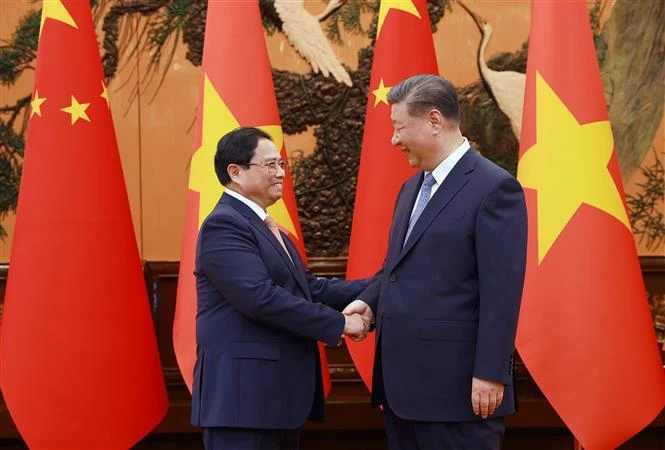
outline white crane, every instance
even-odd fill
[[[496,71],[489,68],[485,62],[484,53],[493,31],[491,25],[482,17],[472,11],[465,5],[463,1],[458,0],[458,2],[472,17],[482,33],[483,37],[478,52],[478,63],[481,75],[483,79],[490,88],[493,96],[498,106],[504,114],[508,117],[513,131],[518,141],[520,140],[526,76],[525,74],[513,71]]]
[[[342,82],[349,86],[352,86],[351,78],[336,56],[328,40],[324,34],[319,23],[327,18],[331,14],[342,6],[348,0],[330,0],[325,10],[320,14],[316,16],[311,15],[304,7],[304,0],[274,0],[275,9],[283,23],[282,29],[292,45],[310,64],[315,73],[322,72],[326,77],[331,74],[338,82]]]

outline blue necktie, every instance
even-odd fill
[[[411,217],[405,239],[403,244],[405,245],[416,222],[430,200],[432,188],[436,181],[431,172],[425,178],[421,187],[420,192],[416,206]]]

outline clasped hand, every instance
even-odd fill
[[[358,299],[350,303],[342,312],[345,318],[345,324],[343,334],[355,341],[361,341],[366,338],[368,332],[373,319],[373,314],[370,307],[363,301]]]

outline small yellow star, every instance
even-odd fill
[[[71,105],[65,108],[62,108],[61,111],[65,112],[71,115],[71,124],[73,125],[77,120],[82,119],[86,121],[91,122],[85,110],[89,107],[90,103],[79,103],[76,98],[72,94],[71,99]]]
[[[32,101],[31,102],[31,112],[30,117],[32,118],[36,113],[40,118],[41,116],[41,105],[48,99],[39,97],[38,92],[38,90],[35,90],[35,93]]]
[[[374,106],[375,108],[379,103],[383,103],[388,105],[387,97],[388,93],[392,87],[384,85],[384,81],[381,77],[378,89],[371,91],[375,97],[375,101]]]
[[[420,14],[412,0],[383,0],[380,2],[380,6],[377,30],[377,40],[382,30],[383,25],[386,18],[391,9],[401,10],[405,12],[413,15],[420,19],[421,18]]]
[[[613,154],[614,143],[610,124],[607,120],[584,124],[580,124],[575,117],[540,74],[536,72],[536,118],[537,142],[521,156],[518,167],[518,178],[525,188],[537,189],[538,259],[541,263],[551,247],[580,207],[584,204],[598,209],[622,223],[630,230],[627,214],[618,188],[607,166]]]
[[[62,0],[44,0],[42,6],[42,11],[40,27],[40,36],[45,22],[48,18],[62,22],[78,29],[78,27],[71,15],[62,2]]]
[[[108,107],[110,108],[110,103],[108,94],[108,90],[106,86],[102,80],[101,82],[102,88],[102,92],[100,95],[106,102]]]

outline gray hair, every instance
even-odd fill
[[[460,118],[460,109],[457,94],[452,84],[447,80],[439,76],[424,74],[413,76],[404,80],[392,87],[388,94],[387,99],[390,104],[400,103],[405,101],[410,115],[414,116],[422,114],[432,109],[437,109],[447,119],[459,122]]]

